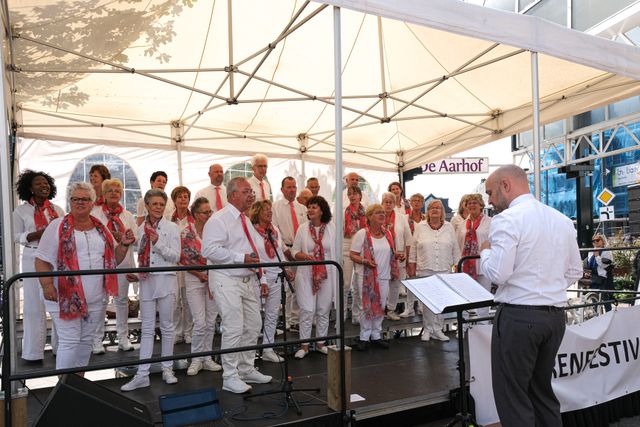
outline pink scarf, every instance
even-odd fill
[[[344,233],[344,238],[352,238],[359,229],[365,228],[366,224],[365,210],[362,204],[359,204],[357,208],[354,208],[351,204],[345,208]]]
[[[462,255],[463,256],[469,256],[478,255],[479,249],[477,235],[476,231],[482,219],[483,215],[481,213],[474,221],[469,217],[466,221],[466,232]],[[466,260],[463,265],[463,272],[466,273],[475,279],[477,278],[477,260],[473,259],[474,260]]]
[[[102,204],[101,208],[107,219],[107,228],[112,232],[119,232],[123,233],[125,231],[125,227],[119,216],[124,210],[122,206],[118,203],[115,208],[109,208],[106,204]]]
[[[377,268],[372,268],[367,265],[363,265],[362,303],[362,307],[366,318],[370,320],[384,315],[384,304],[381,299]],[[390,232],[385,230],[384,233],[390,248],[391,254],[390,258],[391,270],[391,279],[396,281],[399,277],[399,267],[398,262],[395,258],[395,248]],[[372,239],[370,230],[367,228],[362,252],[364,260],[372,260],[375,262]]]
[[[150,217],[148,214],[144,223],[144,233],[140,240],[140,245],[138,253],[138,267],[150,267],[150,261],[151,243],[150,234],[151,230],[157,230],[158,225],[162,218],[159,219],[152,223]],[[139,277],[144,280],[148,275],[148,273],[139,273]]]
[[[46,228],[50,221],[58,217],[58,213],[54,210],[52,205],[49,200],[45,200],[41,207],[35,201],[34,197],[31,197],[28,202],[30,204],[34,207],[34,221],[37,231],[39,231]]]
[[[326,227],[326,223],[322,223],[316,236],[315,228],[311,222],[309,222],[309,230],[314,243],[313,254],[314,260],[324,260],[324,248],[322,244],[322,241]],[[316,295],[320,288],[320,283],[328,278],[327,270],[325,265],[312,265],[312,294]]]
[[[67,320],[75,319],[81,316],[84,320],[88,317],[87,306],[81,276],[60,276],[58,280],[58,298],[60,309],[60,318]],[[59,241],[57,259],[58,271],[75,271],[80,270],[74,233],[74,217],[69,213],[62,220],[58,231]],[[104,269],[116,269],[114,241],[113,237],[106,227],[95,217],[90,216],[92,222],[98,232],[105,242],[104,259]],[[108,273],[104,278],[103,285],[108,295],[116,296],[118,292],[117,275]]]
[[[276,229],[270,224],[265,228],[258,224],[254,224],[254,227],[263,238],[264,240],[264,244],[266,253],[269,259],[273,259],[276,258],[276,253],[274,248],[274,244],[277,244],[278,239],[278,235]],[[271,230],[271,235],[274,243],[273,245],[269,239],[269,235],[266,230]]]

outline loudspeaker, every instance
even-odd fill
[[[69,374],[63,376],[47,399],[42,410],[34,424],[35,427],[57,427],[61,426],[70,427],[74,426],[111,427],[117,426],[138,427],[154,426],[146,406],[77,375]]]

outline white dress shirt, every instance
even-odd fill
[[[203,232],[203,240],[202,255],[206,258],[209,265],[220,264],[244,264],[245,254],[250,254],[254,252],[244,231],[240,217],[241,213],[235,206],[229,204],[215,214],[206,222]],[[228,277],[249,277],[256,272],[243,267],[234,269],[215,270]],[[247,229],[257,249],[262,238],[253,226],[250,220],[245,218]]]
[[[168,197],[166,203],[165,210],[163,214],[163,217],[168,220],[171,220],[172,215],[175,209],[174,203],[170,197]],[[148,213],[144,201],[144,193],[143,197],[138,200],[137,207],[137,213],[136,211],[137,218],[141,218],[146,217]]]
[[[305,206],[296,201],[290,202],[285,199],[280,199],[273,203],[273,216],[272,223],[280,230],[282,239],[285,245],[291,247],[295,238],[294,227],[290,207],[290,203],[293,203],[295,214],[298,221],[298,226],[301,226],[305,222],[307,222],[306,213],[307,210]]]
[[[222,208],[228,204],[227,197],[226,189],[225,185],[215,186],[211,184],[206,187],[198,191],[193,199],[194,201],[200,197],[204,197],[208,199],[210,205],[213,212],[217,212],[218,211],[216,203],[216,188],[219,188],[219,191],[222,204]]]
[[[127,229],[131,229],[136,236],[138,228],[133,214],[125,209],[118,215],[126,230]],[[122,268],[130,268],[135,267],[133,247],[129,247],[127,254],[123,260],[118,266]],[[94,206],[91,212],[91,215],[98,219],[106,226],[108,220],[101,206]]]
[[[271,192],[271,188],[269,183],[265,178],[261,181],[256,178],[255,176],[251,176],[251,177],[247,179],[251,186],[253,191],[255,192],[256,201],[260,201],[264,200],[261,189],[260,183],[262,183],[264,187],[264,191],[267,200],[273,200]]]
[[[27,241],[27,235],[36,231],[35,221],[34,219],[35,207],[26,202],[16,207],[13,213],[14,239],[15,242],[33,249],[37,248],[39,241],[35,240],[31,242]],[[59,217],[63,217],[65,214],[62,208],[54,204],[50,204]],[[45,211],[45,215],[50,223],[51,219],[48,215],[47,211]]]
[[[435,230],[425,221],[415,224],[415,229],[409,257],[409,263],[416,263],[416,270],[431,270],[437,272],[446,271],[450,271],[452,266],[457,264],[460,256],[460,252],[453,227],[450,223],[445,222],[439,229]]]
[[[556,210],[539,202],[530,193],[515,198],[506,210],[492,218],[489,239],[492,248],[481,251],[480,271],[499,287],[494,299],[496,302],[528,305],[544,305],[565,306],[567,301],[566,288],[583,276],[583,268],[577,243],[575,229],[571,220]]]
[[[98,230],[94,228],[88,231],[80,231],[74,230],[74,236],[79,269],[82,270],[101,269],[105,268],[104,263],[105,241]],[[45,230],[40,241],[35,257],[50,264],[53,271],[58,271],[58,260],[59,230],[63,217],[53,220]],[[99,310],[105,297],[105,292],[103,284],[104,275],[86,275],[81,277],[83,289],[88,311]],[[47,312],[60,312],[59,301],[44,300]],[[58,290],[58,279],[57,276],[54,280],[54,287]]]

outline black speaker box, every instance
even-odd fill
[[[84,378],[74,374],[63,376],[49,396],[34,425],[36,427],[72,427],[76,426],[109,427],[121,426],[134,427],[154,426],[146,406]]]

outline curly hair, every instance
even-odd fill
[[[327,201],[321,196],[315,196],[310,198],[309,198],[307,202],[307,206],[314,205],[319,206],[322,212],[321,221],[323,223],[327,223],[331,221],[332,215],[330,207]]]
[[[40,171],[35,171],[27,169],[19,175],[16,185],[16,190],[20,199],[27,202],[32,196],[31,186],[34,179],[39,176],[45,177],[50,187],[50,192],[48,198],[50,200],[56,197],[57,192],[57,188],[55,184],[55,180],[47,173]]]

